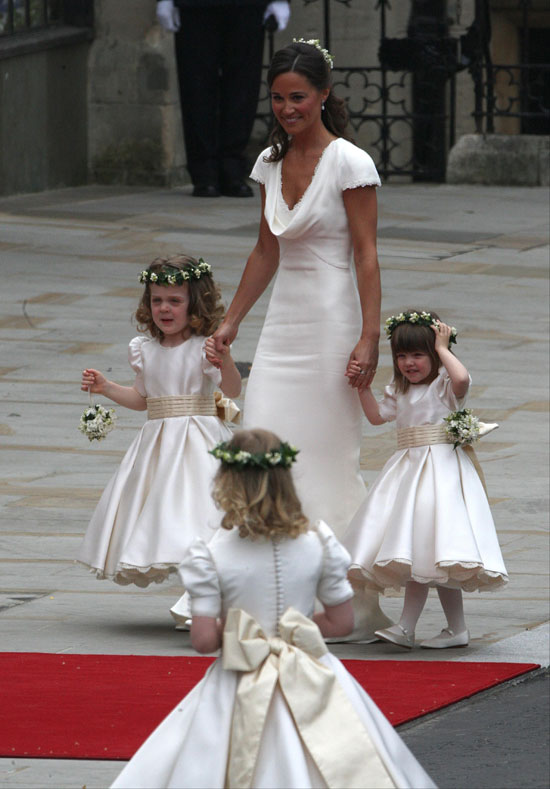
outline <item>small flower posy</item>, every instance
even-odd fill
[[[437,326],[438,322],[431,314],[425,311],[419,312],[410,312],[402,312],[397,315],[390,316],[385,322],[385,331],[388,338],[391,338],[394,330],[402,323],[409,323],[424,326]],[[457,342],[457,329],[451,326],[451,335],[449,341],[449,346],[453,343]]]
[[[114,408],[106,408],[98,403],[87,408],[81,416],[78,429],[91,441],[96,440],[102,440],[115,426],[116,416]]]
[[[149,283],[161,285],[181,285],[191,280],[197,280],[204,276],[211,276],[212,272],[212,266],[206,262],[202,258],[198,258],[198,266],[191,263],[186,264],[182,269],[172,267],[168,265],[162,270],[158,272],[147,270],[143,270],[140,274],[139,281],[143,284]]]
[[[302,43],[307,44],[313,46],[320,51],[327,64],[329,65],[330,69],[333,69],[334,56],[326,49],[321,46],[319,39],[314,39],[306,40],[303,38],[297,39],[293,37],[293,43]]]
[[[240,449],[234,449],[229,447],[227,442],[221,442],[208,452],[224,464],[231,466],[239,470],[246,468],[254,468],[268,470],[278,466],[285,468],[289,468],[296,461],[296,457],[299,451],[297,448],[285,442],[282,441],[278,449],[269,451],[264,453],[253,453]]]
[[[480,432],[480,423],[478,417],[474,416],[472,409],[467,408],[449,413],[444,419],[446,423],[446,430],[449,440],[453,442],[453,447],[455,450],[458,446],[471,444],[479,438]]]

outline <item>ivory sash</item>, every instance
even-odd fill
[[[216,416],[225,421],[238,422],[240,414],[240,410],[232,400],[223,396],[221,392],[216,391],[213,395],[187,395],[147,398],[148,419],[161,419],[175,417],[200,415],[211,416]]]
[[[317,625],[294,608],[288,608],[279,621],[280,636],[268,638],[255,620],[241,609],[229,609],[223,636],[223,668],[242,672],[238,685],[232,723],[231,742],[226,781],[228,789],[251,787],[265,722],[271,699],[278,684],[288,706],[301,738],[327,785],[332,789],[384,789],[395,786],[380,757],[364,725],[330,668],[316,659],[328,651]]]
[[[414,426],[403,428],[397,430],[397,445],[399,450],[403,449],[423,446],[442,443],[453,443],[454,439],[447,434],[445,425],[433,424]],[[472,462],[477,472],[487,496],[487,490],[484,475],[473,447],[471,444],[464,444],[460,446],[466,453]],[[496,423],[487,423],[479,422],[479,439],[500,426]]]

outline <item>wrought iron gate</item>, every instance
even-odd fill
[[[415,24],[414,12],[415,0],[411,2],[408,36],[402,39],[387,39],[386,34],[387,13],[391,10],[390,0],[302,0],[306,6],[322,2],[323,46],[330,50],[332,15],[353,12],[353,4],[372,2],[378,12],[379,28],[378,62],[360,67],[352,67],[335,63],[333,81],[336,93],[347,100],[351,125],[358,140],[369,139],[365,146],[372,155],[381,176],[386,179],[397,176],[406,176],[417,180],[444,181],[447,151],[454,144],[456,48],[447,34],[445,16],[431,28],[421,20]],[[258,116],[269,128],[271,122],[266,85]],[[271,35],[267,54],[272,55],[273,41]],[[443,9],[446,3],[436,2],[435,6]]]

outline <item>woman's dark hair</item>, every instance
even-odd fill
[[[302,75],[313,87],[319,91],[330,89],[321,118],[328,131],[335,135],[351,141],[351,137],[347,134],[348,114],[344,101],[335,95],[331,86],[330,67],[323,55],[314,45],[301,42],[295,42],[276,52],[273,57],[267,75],[267,80],[270,90],[275,79],[282,74],[292,72]],[[276,119],[275,124],[270,136],[271,150],[265,161],[274,162],[281,160],[289,149],[289,136]]]
[[[441,362],[435,348],[435,334],[431,326],[423,326],[416,324],[405,322],[398,325],[391,334],[391,346],[393,362],[395,390],[404,393],[409,389],[410,383],[399,371],[396,358],[398,353],[421,352],[425,353],[430,357],[432,364],[428,384],[436,378]],[[439,321],[439,317],[436,312],[429,310],[431,317]],[[409,312],[415,312],[412,308]],[[420,314],[421,310],[415,310]]]

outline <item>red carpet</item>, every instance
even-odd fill
[[[107,655],[63,655],[36,653],[0,653],[1,698],[0,719],[0,757],[27,757],[105,759],[127,760],[154,728],[203,675],[213,658],[203,657],[170,657]],[[371,696],[391,722],[396,725],[453,703],[509,679],[539,667],[535,664],[402,661],[375,661],[343,660],[346,667]]]

